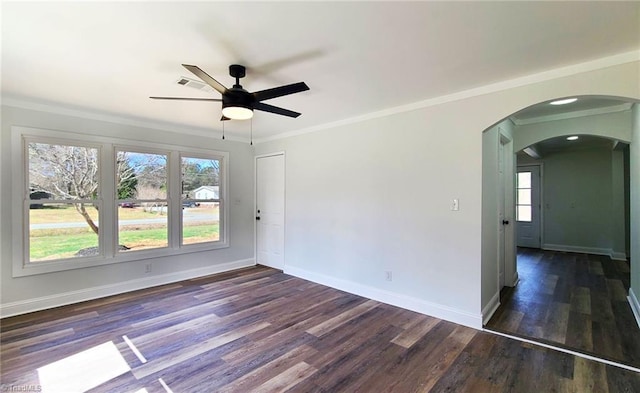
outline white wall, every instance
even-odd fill
[[[449,102],[437,103],[413,110],[336,126],[330,129],[263,143],[256,146],[256,154],[286,150],[286,234],[285,271],[331,285],[469,325],[480,327],[482,323],[481,311],[496,288],[480,279],[498,267],[495,261],[483,261],[481,257],[482,187],[482,132],[501,119],[534,103],[571,95],[607,95],[640,98],[638,61],[530,84]],[[460,212],[451,212],[451,198],[460,198]],[[385,281],[385,270],[393,270],[393,282]]]
[[[616,259],[626,260],[628,256],[628,240],[627,227],[629,215],[628,208],[626,201],[628,198],[628,190],[624,183],[630,179],[625,178],[625,154],[623,150],[616,149],[611,152],[611,190],[612,194],[611,205],[611,256]]]
[[[603,147],[552,154],[543,158],[544,168],[543,180],[544,240],[543,248],[603,254],[610,254],[613,246],[613,207],[612,152],[610,148]],[[624,189],[621,187],[614,193],[622,198]],[[618,223],[624,228],[624,220]],[[624,169],[619,167],[620,173]]]
[[[2,106],[1,148],[0,227],[2,235],[0,257],[1,302],[3,315],[32,310],[148,286],[191,276],[209,274],[213,272],[253,264],[253,149],[247,144],[197,136],[188,136],[164,131],[31,110]],[[207,146],[214,150],[229,151],[229,171],[230,247],[213,251],[185,254],[175,257],[153,259],[153,272],[145,275],[143,266],[151,260],[136,261],[18,278],[12,278],[12,247],[20,241],[11,236],[12,214],[21,214],[11,211],[11,129],[13,125],[108,136],[133,140],[141,140],[199,148]]]
[[[635,103],[633,110],[632,137],[633,142],[630,147],[630,193],[631,255],[631,283],[630,296],[637,320],[640,326],[640,303],[638,303],[640,292],[640,104]]]

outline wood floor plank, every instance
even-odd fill
[[[253,391],[257,393],[278,392],[287,390],[303,381],[317,371],[317,370],[304,362],[301,362],[286,370],[282,373],[254,389]]]
[[[328,332],[339,327],[360,315],[378,306],[380,304],[372,299],[358,305],[351,309],[344,312],[313,327],[308,329],[307,332],[318,337],[322,336]]]
[[[585,314],[591,314],[591,296],[589,288],[581,287],[574,287],[571,292],[571,306],[570,311],[573,311]]]
[[[628,290],[624,286],[621,280],[617,279],[606,279],[607,289],[608,287],[609,296],[612,301],[623,301],[623,302],[627,300]]]
[[[406,330],[401,333],[394,338],[391,342],[395,344],[399,345],[405,348],[410,348],[416,342],[431,330],[439,321],[438,319],[424,316],[424,318],[417,319],[411,324],[407,326]]]
[[[574,363],[575,364],[574,375],[574,379],[576,382],[576,391],[581,392],[589,392],[608,393],[609,391],[605,368],[604,364],[598,363],[590,362],[583,358],[577,358]]]
[[[578,349],[590,353],[594,350],[593,339],[593,328],[592,321],[589,315],[582,313],[572,311],[569,315],[568,325],[572,326],[572,330],[570,334],[567,334],[564,344],[568,345],[570,347]]]

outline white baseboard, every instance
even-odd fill
[[[426,301],[412,297],[354,282],[333,277],[309,271],[297,267],[285,266],[284,273],[337,289],[384,303],[424,314],[473,328],[478,329],[482,329],[482,315],[472,313],[447,306]]]
[[[500,292],[497,292],[490,300],[486,306],[482,310],[482,320],[483,326],[487,324],[500,305]]]
[[[516,271],[513,276],[512,283],[511,282],[511,287],[516,287],[519,282],[519,276],[517,271]]]
[[[634,292],[632,288],[629,289],[629,293],[628,300],[629,302],[637,323],[640,328],[640,303]]]
[[[237,269],[255,265],[255,260],[252,258],[214,265],[200,268],[131,280],[119,283],[73,291],[37,298],[3,304],[0,305],[0,317],[4,318],[27,313],[81,302],[142,289],[158,286]]]
[[[613,260],[621,260],[626,261],[627,257],[626,253],[622,252],[617,252],[610,248],[603,248],[587,247],[567,245],[553,244],[543,244],[542,249],[544,250],[566,252],[580,253],[596,255],[604,255],[608,256]]]
[[[627,254],[624,252],[617,252],[613,250],[611,250],[610,254],[609,254],[612,260],[628,261],[627,260]]]

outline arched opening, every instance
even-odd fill
[[[554,105],[547,101],[530,106],[513,114],[485,131],[483,135],[483,294],[490,285],[496,289],[495,295],[483,309],[483,321],[489,329],[545,342],[638,367],[640,362],[640,330],[633,312],[633,301],[629,299],[632,267],[629,261],[632,247],[640,247],[640,239],[631,237],[631,178],[640,174],[629,162],[639,160],[637,149],[631,149],[634,135],[638,135],[638,106],[633,100],[616,97],[584,96],[567,105]],[[497,266],[491,270],[492,259]]]

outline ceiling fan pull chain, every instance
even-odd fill
[[[222,131],[222,140],[225,140],[225,123],[226,122],[222,121],[222,126],[223,124]]]
[[[252,129],[253,130],[252,126],[253,122],[253,118],[251,118],[250,123],[251,121],[250,130],[250,144],[252,147],[253,143],[253,133]]]

